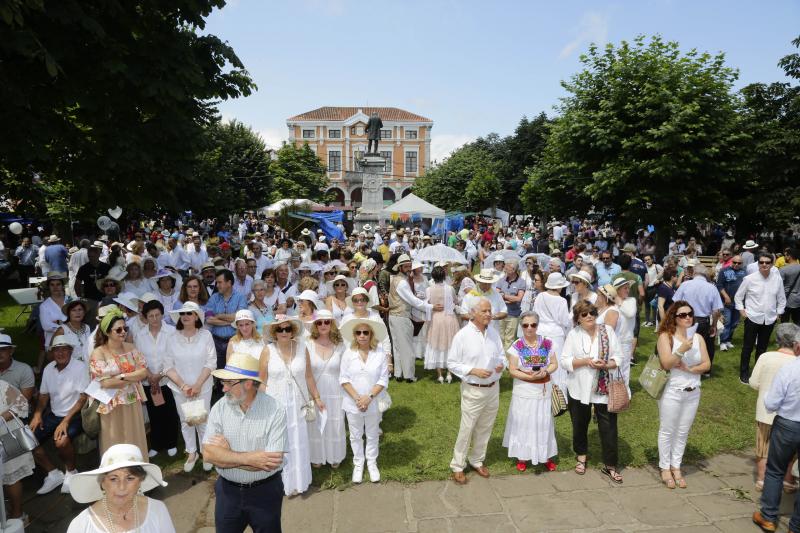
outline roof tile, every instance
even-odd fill
[[[349,118],[361,110],[367,115],[377,112],[383,121],[393,121],[432,122],[431,119],[394,107],[339,107],[325,106],[311,111],[294,116],[289,118],[288,121],[310,121],[314,120],[323,121],[343,121]]]

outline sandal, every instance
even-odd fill
[[[622,476],[618,473],[615,467],[604,466],[601,470],[601,473],[609,477],[611,481],[617,484],[622,484],[623,480]]]
[[[688,488],[685,480],[683,477],[680,469],[671,469],[672,475],[678,487],[682,489]]]
[[[662,481],[668,489],[675,489],[676,487],[675,480],[672,475],[670,471],[666,469],[661,469],[661,477]]]
[[[576,459],[577,463],[574,469],[576,474],[580,475],[584,475],[586,472],[586,467],[587,461],[585,460],[581,461]]]

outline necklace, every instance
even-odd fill
[[[126,512],[122,513],[123,521],[127,519],[128,512],[133,511],[134,532],[139,531],[138,500],[138,498],[134,495],[132,506]],[[107,495],[104,495],[102,502],[105,513],[107,522],[110,529],[110,533],[116,533],[117,529],[110,509],[108,505]]]

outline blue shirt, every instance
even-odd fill
[[[595,266],[597,274],[597,282],[598,286],[602,286],[608,284],[610,284],[613,276],[621,272],[621,267],[617,264],[612,262],[608,268],[602,261],[596,264]]]
[[[50,244],[45,248],[44,257],[49,266],[51,271],[55,271],[65,273],[69,272],[68,271],[67,261],[68,251],[62,244]]]
[[[764,398],[764,403],[768,412],[774,412],[783,418],[796,422],[800,422],[800,358],[797,359],[781,367],[776,373],[769,391]]]
[[[221,293],[214,293],[210,298],[206,306],[206,310],[209,316],[224,314],[235,314],[238,310],[247,309],[248,306],[246,298],[243,294],[233,291],[227,300],[223,297]],[[237,332],[233,326],[210,326],[212,335],[223,338],[230,338]]]
[[[716,311],[722,310],[723,306],[721,297],[715,285],[709,282],[702,276],[697,277],[683,282],[673,296],[673,301],[683,300],[688,302],[693,309],[696,318],[704,317],[708,318]]]
[[[735,269],[730,266],[721,270],[717,278],[716,285],[718,290],[725,290],[732,301],[733,299],[747,273],[744,268]]]

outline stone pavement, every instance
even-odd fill
[[[398,532],[439,533],[499,532],[596,531],[632,532],[636,531],[715,532],[757,532],[749,517],[757,507],[759,495],[753,488],[754,463],[751,458],[735,455],[721,455],[684,470],[688,488],[669,490],[662,485],[656,469],[649,467],[624,470],[624,485],[614,485],[593,468],[581,478],[572,472],[532,473],[485,479],[469,472],[469,483],[462,487],[451,482],[433,481],[407,485],[393,482],[311,491],[303,495],[285,500],[283,511],[284,531],[288,533]],[[170,486],[150,494],[166,502],[178,532],[212,533],[214,520],[213,483],[207,479],[179,474],[168,477]],[[36,518],[26,532],[65,532],[70,518],[82,510],[68,495],[54,494],[29,501],[25,510]],[[782,517],[780,531],[784,531],[796,496],[784,494],[781,507]]]

